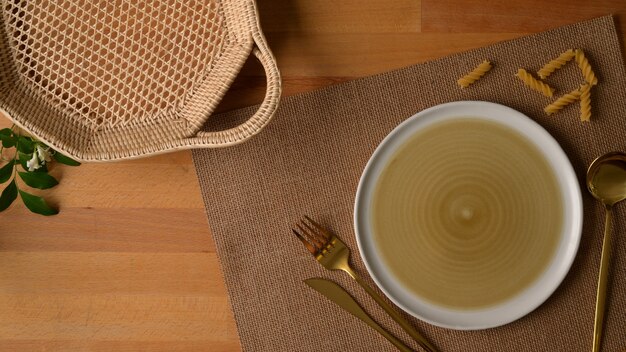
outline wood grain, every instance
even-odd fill
[[[609,14],[616,14],[622,19],[625,3],[620,0],[579,1],[553,0],[548,2],[540,0],[511,1],[503,0],[465,0],[461,2],[450,0],[422,0],[423,23],[422,31],[439,33],[452,32],[464,33],[468,32],[497,33],[503,30],[518,32],[537,32],[550,28]],[[619,21],[623,30],[625,29],[623,21]]]
[[[239,351],[240,346],[202,203],[198,185],[189,151],[110,164],[88,164],[75,168],[56,166],[51,172],[61,179],[61,184],[46,194],[62,211],[57,217],[33,216],[19,203],[0,215],[0,351]],[[613,12],[624,34],[626,3],[616,0],[581,2],[526,0],[522,1],[470,0],[461,2],[449,0],[287,1],[258,0],[262,23],[283,75],[285,96],[432,59],[438,57]],[[249,61],[219,109],[226,110],[259,102],[264,91],[264,74],[257,63]],[[9,119],[0,116],[0,127],[10,126]]]

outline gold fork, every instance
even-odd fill
[[[357,282],[405,331],[425,350],[429,352],[437,352],[437,349],[429,342],[416,330],[389,304],[357,275],[349,263],[349,248],[339,238],[305,215],[304,218],[308,221],[302,220],[296,226],[299,231],[292,229],[293,233],[298,237],[308,250],[322,266],[329,270],[341,270],[345,272]]]

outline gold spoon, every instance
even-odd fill
[[[606,213],[605,222],[605,228],[601,258],[601,262],[598,282],[594,326],[593,352],[599,352],[600,350],[604,319],[606,290],[611,252],[611,232],[612,210],[613,206],[618,202],[626,199],[626,154],[621,152],[611,152],[600,157],[594,160],[589,167],[587,173],[587,185],[588,189],[593,196],[604,204]]]

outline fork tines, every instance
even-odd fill
[[[305,215],[303,219],[296,226],[299,230],[292,229],[293,233],[297,236],[309,251],[314,255],[318,254],[328,243],[331,237],[330,233],[320,225],[309,217]]]

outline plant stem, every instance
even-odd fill
[[[14,161],[13,170],[13,181],[18,192],[19,193],[18,181],[16,180],[18,179],[17,174],[17,163],[18,165],[17,156],[18,158],[17,145],[16,147],[16,151],[13,157],[13,163]]]
[[[18,160],[17,158],[18,154],[17,149],[16,147],[16,152],[13,157],[14,164],[13,167],[14,167],[13,174],[14,179],[17,175],[17,168]],[[17,186],[17,183],[16,184]]]

